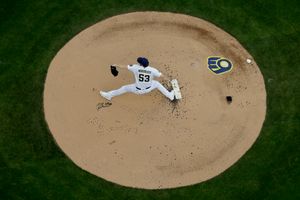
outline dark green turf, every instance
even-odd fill
[[[218,0],[186,1],[114,0],[100,1],[34,0],[22,1],[0,0],[0,200],[13,199],[94,199],[187,199],[300,199],[300,127],[299,104],[300,56],[300,2],[296,0],[254,0],[250,1],[236,0]],[[43,118],[42,103],[43,84],[49,64],[56,53],[65,43],[82,30],[107,17],[122,13],[144,10],[157,10],[183,13],[207,19],[225,30],[237,38],[255,58],[264,76],[268,95],[267,102],[268,108],[267,117],[261,134],[254,145],[241,160],[223,174],[204,183],[178,189],[154,191],[126,188],[105,181],[81,170],[65,157],[55,144]]]

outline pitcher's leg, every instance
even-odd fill
[[[108,92],[111,96],[112,97],[118,96],[128,92],[134,92],[135,86],[134,88],[134,84],[129,84],[131,85],[125,85],[120,88],[116,90],[113,90]]]
[[[134,92],[135,90],[135,85],[133,84],[129,84],[131,85],[126,85],[121,87],[121,88],[107,92],[100,91],[101,96],[102,96],[107,99],[110,100],[114,97],[117,96],[121,95],[128,92]]]
[[[153,83],[153,87],[156,88],[163,94],[168,98],[171,100],[173,100],[175,96],[174,92],[173,90],[169,92],[160,82],[154,80]]]

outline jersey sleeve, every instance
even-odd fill
[[[134,65],[128,65],[127,67],[129,71],[135,72],[134,71]]]
[[[156,69],[153,70],[153,74],[155,77],[159,77],[163,74],[160,72]]]

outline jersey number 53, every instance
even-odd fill
[[[150,75],[144,74],[139,74],[139,81],[142,82],[149,82],[150,80]]]

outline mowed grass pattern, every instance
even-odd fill
[[[299,158],[300,146],[299,86],[300,40],[300,2],[296,0],[255,0],[251,1],[233,0],[192,0],[182,1],[176,0],[154,1],[139,0],[79,1],[63,0],[16,1],[0,0],[0,196],[0,200],[21,199],[114,199],[137,199],[141,200],[164,199],[231,199],[300,199],[300,162]],[[55,55],[64,44],[81,31],[99,21],[108,17],[129,12],[147,10],[183,13],[205,19],[222,28],[238,39],[255,58],[264,76],[267,92],[267,114],[263,129],[257,141],[242,159],[224,173],[206,182],[187,187],[167,190],[142,190],[123,187],[96,177],[80,169],[69,160],[56,145],[44,121],[43,108],[43,88],[48,66]]]

